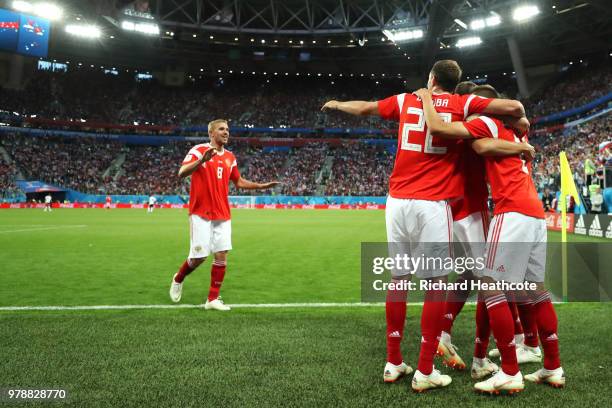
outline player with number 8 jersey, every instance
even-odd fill
[[[231,218],[229,202],[229,182],[233,181],[237,188],[250,189],[266,189],[276,186],[279,182],[258,183],[247,180],[240,175],[235,156],[225,148],[229,138],[229,128],[226,120],[219,119],[209,122],[208,128],[210,143],[199,144],[191,148],[183,161],[179,171],[179,177],[191,176],[189,208],[190,238],[190,249],[188,257],[171,281],[170,297],[173,302],[180,302],[184,279],[202,263],[212,253],[214,257],[211,269],[211,278],[208,296],[204,305],[205,309],[226,311],[231,309],[221,301],[219,294],[225,275],[228,251],[232,249],[231,236]]]
[[[190,215],[197,215],[209,220],[220,221],[231,220],[228,197],[229,193],[229,181],[237,181],[240,177],[236,159],[233,153],[223,147],[220,152],[216,153],[210,160],[203,163],[191,176],[189,211]],[[202,159],[207,150],[214,149],[209,143],[195,145],[183,160],[182,165],[187,165]]]

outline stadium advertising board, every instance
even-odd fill
[[[583,235],[600,238],[612,238],[612,217],[609,215],[582,214],[575,217],[575,222],[573,230],[574,234]]]
[[[562,219],[560,213],[553,213],[547,212],[545,215],[548,230],[561,231],[562,227]],[[574,214],[567,214],[566,218],[567,232],[574,232]]]

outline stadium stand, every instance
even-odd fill
[[[16,112],[23,117],[95,121],[119,124],[142,124],[178,126],[203,125],[212,117],[229,117],[232,125],[267,127],[293,127],[372,128],[381,128],[384,123],[377,119],[356,118],[338,114],[322,114],[319,110],[322,101],[331,98],[380,98],[397,92],[402,82],[393,80],[376,85],[370,81],[355,89],[350,79],[334,82],[315,78],[281,79],[253,84],[253,80],[208,78],[193,83],[183,88],[169,89],[154,82],[136,82],[132,79],[84,69],[64,73],[37,71],[23,91],[6,90],[0,96],[0,109],[5,112]],[[189,183],[176,177],[177,166],[191,146],[199,140],[206,141],[205,132],[194,138],[153,146],[92,137],[72,138],[48,135],[34,137],[15,131],[0,135],[0,143],[14,163],[10,164],[0,157],[0,178],[2,200],[19,193],[13,179],[20,173],[28,180],[36,180],[90,194],[134,195],[139,194],[188,195]],[[230,148],[236,155],[242,175],[251,180],[278,179],[284,184],[268,192],[242,192],[231,189],[231,194],[273,194],[293,196],[316,195],[339,196],[385,196],[395,150],[393,123],[387,123],[389,143],[374,144],[358,140],[352,132],[338,134],[335,144],[309,142],[301,146],[254,145],[248,133],[232,136]],[[558,153],[563,150],[568,153],[578,186],[587,188],[584,165],[588,158],[599,168],[612,162],[612,152],[597,150],[600,143],[610,140],[612,120],[608,114],[572,127],[555,126],[535,129],[529,141],[537,147],[538,155],[534,165],[534,179],[539,190],[559,190]],[[578,67],[565,75],[560,82],[544,89],[525,103],[530,116],[539,116],[579,106],[605,94],[612,88],[612,74],[609,67]],[[76,81],[82,85],[78,91],[70,84]],[[282,137],[300,137],[299,133],[290,133]],[[595,181],[601,180],[601,172],[593,177]]]

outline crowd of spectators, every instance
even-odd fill
[[[14,198],[22,196],[21,190],[19,190],[15,183],[16,168],[13,164],[9,164],[5,162],[3,158],[0,155],[0,200],[9,200]]]
[[[387,187],[389,176],[393,167],[394,154],[383,146],[363,143],[350,143],[346,142],[341,146],[333,150],[334,161],[330,181],[326,187],[325,195],[340,196],[352,195],[361,196],[383,196],[387,194]]]
[[[66,72],[54,72],[40,71],[34,73],[22,90],[5,89],[0,95],[0,110],[11,113],[16,112],[22,117],[42,119],[66,120],[125,125],[149,125],[183,127],[204,125],[213,118],[227,118],[232,126],[265,128],[274,127],[313,128],[333,127],[338,128],[391,128],[395,125],[376,118],[322,113],[320,109],[325,101],[331,99],[358,99],[375,100],[400,92],[403,88],[401,81],[390,80],[379,83],[347,78],[331,82],[315,78],[284,78],[276,77],[272,79],[232,77],[221,79],[217,77],[203,77],[194,82],[188,81],[183,87],[171,87],[160,84],[157,80],[135,81],[132,73],[105,74],[98,70],[83,68]]]
[[[540,192],[547,188],[557,192],[560,186],[559,159],[559,152],[565,151],[574,174],[574,179],[579,187],[587,186],[587,178],[585,168],[588,159],[597,168],[601,168],[605,165],[612,165],[612,149],[607,149],[600,153],[598,146],[603,142],[612,140],[612,117],[608,115],[569,129],[563,129],[536,135],[530,139],[530,143],[534,145],[538,152],[533,167],[534,181]],[[597,173],[588,180],[593,184],[598,178]]]
[[[327,155],[329,151],[326,144],[321,143],[304,146],[293,150],[291,155],[288,159],[289,161],[286,165],[286,169],[280,180],[282,184],[280,193],[285,195],[302,196],[315,195],[318,186],[322,180],[321,171]]]
[[[67,138],[51,136],[40,136],[32,137],[16,134],[3,134],[0,138],[0,142],[12,158],[16,167],[22,172],[24,177],[29,180],[40,180],[47,183],[88,193],[100,193],[104,184],[104,176],[105,171],[120,152],[123,145],[117,142],[84,137],[76,138]]]
[[[136,82],[131,75],[110,75],[83,69],[64,73],[36,72],[23,90],[4,90],[0,95],[0,109],[26,116],[93,121],[122,124],[147,124],[181,126],[203,125],[215,117],[228,117],[231,126],[262,127],[285,127],[395,128],[395,123],[383,123],[379,118],[354,117],[338,113],[326,114],[320,112],[320,106],[326,99],[378,99],[401,91],[402,82],[392,80],[377,82],[346,78],[332,81],[321,78],[284,78],[270,74],[268,78],[204,77],[179,88],[164,87],[155,81]],[[194,142],[175,142],[160,146],[130,145],[110,140],[90,137],[28,136],[20,134],[1,134],[0,141],[15,164],[7,165],[0,156],[0,195],[15,194],[14,176],[20,171],[26,179],[38,180],[87,193],[108,194],[189,194],[189,183],[176,177],[178,165]],[[245,178],[255,181],[279,180],[284,184],[268,191],[238,191],[232,185],[231,194],[334,195],[386,195],[388,178],[392,168],[394,151],[383,146],[346,139],[340,144],[311,143],[301,147],[286,148],[250,146],[244,138],[233,137],[229,147],[237,156],[240,171]],[[581,125],[548,132],[537,128],[530,138],[538,152],[534,165],[534,180],[539,191],[557,192],[560,184],[558,154],[566,150],[579,187],[588,189],[602,179],[597,169],[612,164],[611,149],[599,153],[599,143],[611,140],[612,119],[605,115]],[[560,81],[525,102],[529,117],[540,116],[582,105],[612,90],[612,74],[608,66],[591,68],[579,67],[569,71]],[[113,168],[110,163],[123,161]]]
[[[609,66],[605,65],[596,68],[586,67],[579,67],[568,72],[565,77],[550,86],[545,87],[527,100],[523,101],[525,105],[528,115],[533,118],[567,110],[573,108],[581,106],[611,92],[612,88],[612,71]]]
[[[14,161],[14,166],[0,161],[0,184],[3,195],[15,193],[14,176],[20,170],[26,179],[37,180],[87,193],[102,194],[132,194],[189,195],[189,182],[177,178],[177,168],[194,142],[175,142],[160,146],[127,145],[114,141],[83,137],[77,139],[52,136],[30,136],[18,134],[3,134],[0,142]],[[273,190],[263,192],[231,189],[231,194],[240,195],[259,194],[384,196],[387,192],[389,174],[393,166],[394,151],[380,145],[346,140],[339,145],[316,143],[290,148],[253,147],[235,138],[229,149],[236,155],[241,173],[247,179],[260,182],[279,179],[283,184]],[[572,128],[534,134],[530,139],[538,153],[533,165],[533,176],[538,191],[558,191],[560,185],[559,162],[558,156],[561,151],[566,151],[579,188],[588,188],[593,184],[601,184],[602,174],[598,169],[612,165],[612,148],[599,152],[600,143],[611,140],[612,118],[607,115]],[[116,169],[110,165],[123,154],[126,159]]]

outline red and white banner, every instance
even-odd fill
[[[231,205],[231,208],[242,209],[344,209],[384,210],[386,205],[366,204],[351,205],[347,204],[318,204],[316,205],[306,204],[238,204],[236,205]],[[65,204],[53,203],[51,208],[105,208],[105,203],[75,203]],[[18,203],[14,204],[4,203],[0,203],[0,209],[31,208],[36,208],[43,209],[46,204],[38,203]],[[144,209],[149,206],[146,204],[134,204],[114,203],[109,205],[111,209]],[[154,207],[159,208],[183,209],[188,208],[188,204],[161,204]]]
[[[562,227],[562,218],[561,213],[555,213],[547,212],[545,215],[546,222],[548,230],[561,231]],[[575,225],[574,222],[574,214],[566,214],[566,224],[568,232],[573,233]]]

